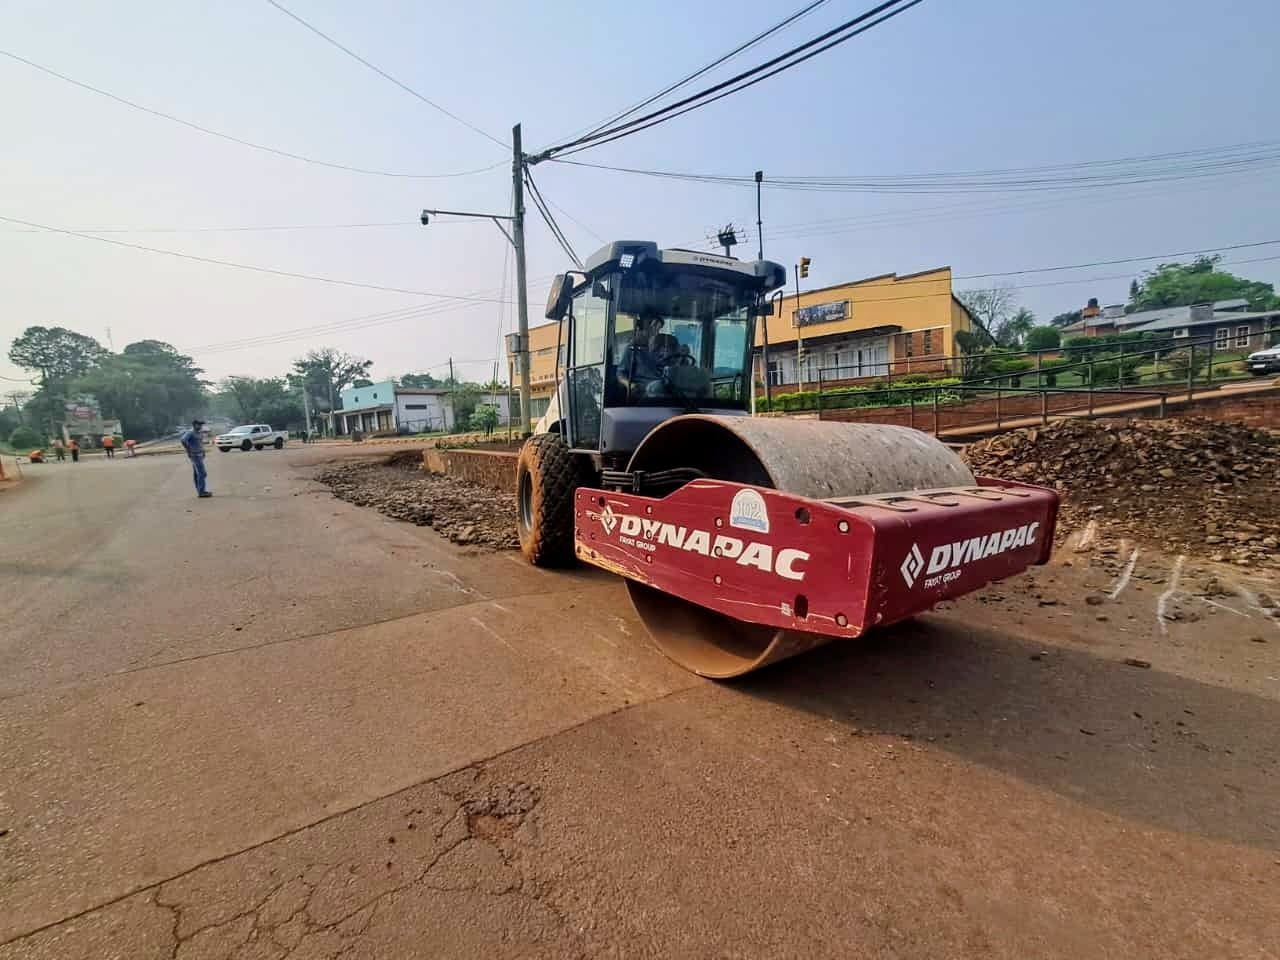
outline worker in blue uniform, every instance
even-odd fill
[[[202,435],[203,421],[199,419],[194,419],[190,430],[185,431],[179,439],[192,464],[194,484],[199,498],[206,498],[213,496],[206,488],[207,475],[204,462],[205,453]]]

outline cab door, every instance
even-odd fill
[[[599,450],[601,419],[606,371],[605,351],[608,340],[610,302],[602,284],[588,284],[573,298],[568,349],[568,369],[565,381],[568,407],[570,446],[579,449]]]

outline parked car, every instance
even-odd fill
[[[1249,371],[1255,375],[1262,375],[1280,372],[1280,344],[1273,347],[1255,352],[1248,356],[1246,362]]]
[[[271,426],[263,424],[237,426],[228,432],[216,437],[214,443],[221,452],[228,452],[235,447],[245,451],[252,449],[261,450],[268,445],[280,450],[285,444],[286,432],[273,430]]]

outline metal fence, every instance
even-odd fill
[[[994,387],[955,384],[943,386],[901,386],[862,391],[835,400],[817,411],[820,419],[850,422],[886,423],[910,427],[939,436],[1048,423],[1051,416],[1092,416],[1100,412],[1150,411],[1162,419],[1166,415],[1167,394],[1159,391],[1141,390],[1117,386],[1101,388]]]

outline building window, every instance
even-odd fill
[[[1250,327],[1247,325],[1241,325],[1236,328],[1234,345],[1238,348],[1247,348],[1250,337]]]
[[[923,334],[923,349],[924,355],[928,356],[933,354],[933,330],[925,330]]]
[[[1215,330],[1214,346],[1218,349],[1224,349],[1228,346],[1229,328],[1225,327],[1220,327]]]
[[[425,404],[405,404],[403,409],[410,410],[425,410],[429,407]]]
[[[359,396],[357,395],[353,395],[353,400],[354,404],[359,402]]]
[[[376,392],[375,391],[372,395],[372,398],[376,400],[378,396]]]
[[[914,356],[914,334],[909,333],[905,335],[905,354],[908,359]]]
[[[778,362],[772,360],[768,362],[767,373],[767,381],[770,386],[780,386],[782,382],[781,370]]]

